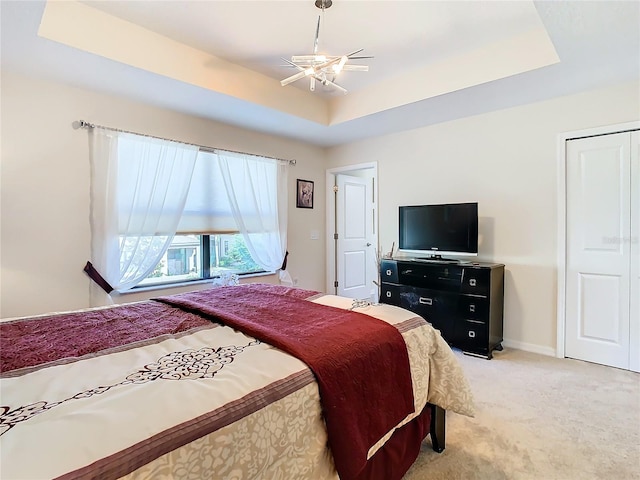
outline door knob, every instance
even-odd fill
[[[371,243],[367,243],[366,245],[367,247],[373,245]]]

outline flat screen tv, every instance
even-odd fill
[[[407,253],[420,255],[438,259],[443,255],[466,256],[476,256],[478,252],[478,203],[453,203],[451,204],[442,204],[411,206],[399,206],[399,250]]]

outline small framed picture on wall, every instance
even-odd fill
[[[296,207],[301,208],[313,208],[314,188],[314,182],[312,181],[297,179],[297,198]]]

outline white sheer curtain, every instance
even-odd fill
[[[292,284],[291,278],[287,271],[281,270],[287,247],[287,163],[280,161],[252,155],[228,152],[217,152],[213,156],[219,166],[227,192],[231,209],[237,226],[254,261],[264,269],[270,271],[278,271],[281,283]]]
[[[174,235],[183,211],[198,152],[198,147],[179,143],[117,132],[96,127],[90,131],[91,157],[91,220],[92,242],[91,260],[95,268],[117,292],[130,289],[151,273],[167,249]],[[91,300],[94,306],[112,302],[110,297],[92,282]]]

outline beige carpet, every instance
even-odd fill
[[[514,350],[505,349],[489,361],[456,353],[469,379],[475,397],[476,417],[470,418],[448,413],[447,418],[446,450],[440,455],[432,451],[429,438],[423,442],[422,453],[403,480],[512,479],[571,480],[609,479],[614,480],[640,479],[640,374],[574,360],[560,359]]]

